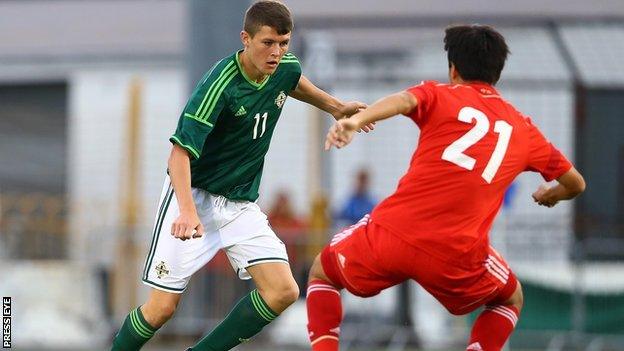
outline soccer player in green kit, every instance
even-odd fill
[[[168,173],[161,196],[150,249],[146,260],[142,279],[151,289],[147,302],[129,313],[113,342],[112,350],[134,351],[140,349],[173,314],[191,276],[213,258],[219,249],[223,249],[240,279],[253,279],[256,288],[240,300],[221,323],[189,350],[228,350],[255,335],[298,298],[299,290],[289,266],[285,247],[268,225],[267,217],[256,204],[264,161],[274,129],[287,96],[309,103],[331,114],[337,119],[348,117],[366,106],[358,102],[344,103],[316,87],[302,75],[298,59],[288,51],[293,23],[288,7],[278,1],[260,1],[253,4],[246,12],[241,39],[244,49],[221,60],[204,76],[194,91],[180,117],[176,131],[170,139],[173,145],[168,162]],[[363,131],[369,131],[373,126],[367,126]]]

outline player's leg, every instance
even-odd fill
[[[123,323],[113,342],[112,351],[118,351],[139,350],[155,333],[160,327],[172,317],[181,298],[181,294],[151,289],[147,302],[143,305],[131,311],[126,318]]]
[[[484,282],[490,281],[494,283],[498,288],[495,296],[486,300],[485,307],[476,320],[473,326],[467,350],[497,351],[502,349],[514,329],[519,317],[523,304],[523,296],[522,289],[520,284],[506,262],[503,257],[490,247],[485,261],[484,270],[484,276],[489,277]],[[477,286],[481,284],[474,284]]]
[[[206,336],[199,341],[196,345],[189,349],[195,351],[223,351],[228,350],[251,338],[261,331],[264,327],[270,323],[283,311],[297,299],[299,291],[288,264],[271,262],[246,268],[252,277],[257,287],[241,299],[238,302],[222,322]]]
[[[253,203],[232,222],[221,229],[222,238],[230,239],[237,234],[241,237],[236,239],[236,243],[225,248],[226,254],[241,279],[252,278],[257,288],[250,292],[239,301],[222,322],[190,350],[199,351],[207,350],[214,351],[225,351],[254,336],[260,331],[298,298],[299,290],[289,266],[285,246],[277,237],[268,225],[266,217]],[[246,235],[239,233],[251,233]]]
[[[498,298],[486,304],[485,308],[478,317],[473,326],[470,339],[467,350],[497,351],[502,349],[514,329],[519,317],[523,304],[523,298],[522,289],[520,283],[514,278],[515,283],[511,282],[510,284],[515,284],[515,288],[510,298],[508,292],[502,291]]]
[[[179,215],[179,209],[173,189],[167,176],[154,226],[152,238],[145,264],[142,279],[143,283],[152,288],[147,302],[129,313],[114,340],[112,350],[134,351],[139,350],[174,313],[183,292],[193,274],[207,263],[216,253],[220,247],[220,239],[217,232],[207,232],[200,238],[184,241],[174,238],[171,234],[171,226],[173,222]],[[206,228],[211,218],[211,211],[212,202],[209,196],[201,191],[193,188],[193,197],[199,212],[205,215],[200,218]]]
[[[367,297],[375,295],[384,289],[403,281],[404,277],[390,274],[388,270],[382,268],[380,260],[375,259],[387,251],[385,247],[393,244],[381,230],[370,222],[367,215],[360,222],[344,231],[335,235],[330,244],[326,246],[316,258],[310,271],[306,302],[308,314],[308,330],[313,351],[337,351],[339,347],[339,335],[343,312],[340,295],[340,291],[343,287],[356,296]]]
[[[340,325],[342,321],[343,313],[340,292],[341,288],[339,284],[332,281],[325,273],[321,259],[320,253],[315,258],[310,271],[306,296],[306,303],[308,319],[308,331],[313,351],[333,351],[338,349]]]
[[[246,268],[255,283],[260,300],[269,310],[274,315],[279,315],[288,307],[298,299],[299,295],[299,288],[293,276],[289,265],[285,262],[270,262],[251,266]]]

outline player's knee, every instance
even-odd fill
[[[325,276],[322,266],[321,260],[320,258],[320,254],[318,254],[315,258],[309,272],[309,276],[308,281],[310,281],[318,279],[323,279]]]
[[[522,309],[524,301],[522,287],[519,281],[518,280],[516,288],[514,292],[508,301],[508,304],[510,304],[517,308],[519,312]]]
[[[283,306],[289,306],[295,302],[298,298],[300,293],[298,285],[296,283],[292,283],[287,286],[279,292],[278,297],[278,302]]]
[[[175,312],[177,307],[177,304],[173,303],[164,303],[156,307],[156,311],[157,315],[162,322],[163,324],[170,319],[171,319]]]
[[[151,325],[155,327],[160,327],[170,319],[171,319],[175,312],[177,308],[177,303],[173,302],[161,301],[156,304],[146,304],[144,314],[146,318]]]
[[[260,294],[266,296],[267,303],[277,312],[279,313],[295,302],[299,296],[299,289],[296,283],[293,281],[281,285],[273,287],[270,291],[262,292]]]

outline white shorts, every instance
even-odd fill
[[[171,231],[172,222],[179,216],[179,207],[169,178],[167,175],[160,200],[149,251],[145,262],[142,280],[145,284],[157,289],[169,292],[180,293],[184,291],[192,275],[209,262],[215,255],[219,249],[223,249],[240,279],[251,279],[245,268],[261,263],[272,262],[282,262],[288,264],[288,259],[284,243],[279,239],[270,227],[266,216],[255,203],[247,201],[237,201],[229,200],[224,197],[211,194],[202,189],[192,188],[192,194],[199,217],[205,229],[204,236],[183,241],[172,236]]]

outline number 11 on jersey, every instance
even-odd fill
[[[268,115],[268,112],[262,113],[262,117],[259,112],[254,116],[255,122],[254,128],[253,131],[253,139],[258,139],[256,138],[262,137],[265,132],[266,128],[266,123]],[[258,128],[260,124],[260,120],[262,120],[261,129],[260,135],[258,137]]]
[[[464,154],[464,151],[481,140],[487,133],[490,127],[490,123],[487,117],[483,112],[471,107],[463,107],[458,114],[458,120],[465,123],[472,123],[473,118],[476,122],[474,127],[461,137],[449,145],[444,151],[441,158],[468,170],[473,170],[476,160],[468,155]],[[487,183],[491,183],[501,164],[508,147],[513,127],[504,120],[497,120],[494,125],[494,132],[499,135],[495,148],[481,176]]]

